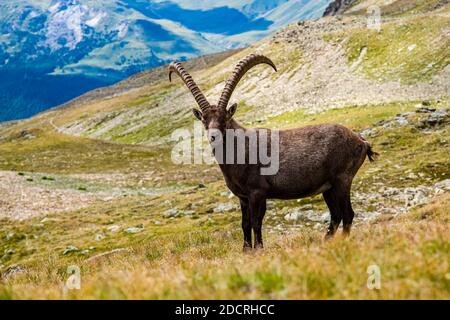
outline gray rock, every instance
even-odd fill
[[[179,211],[177,208],[173,208],[166,210],[166,212],[162,215],[167,218],[176,217],[178,215]]]
[[[34,135],[28,131],[26,130],[24,130],[20,132],[19,137],[23,139],[34,139],[35,137],[35,135]]]
[[[302,216],[302,213],[299,211],[295,210],[295,211],[290,212],[285,215],[284,218],[285,220],[290,221],[297,221],[301,220]]]
[[[396,119],[395,119],[398,125],[400,126],[404,126],[408,124],[409,123],[407,119],[405,117],[401,116],[402,117],[396,117]]]
[[[124,230],[125,233],[130,234],[135,234],[140,232],[145,229],[144,228],[143,226],[140,226],[136,227],[131,227]]]
[[[235,208],[233,203],[229,202],[230,203],[224,203],[220,204],[215,208],[214,208],[213,212],[217,213],[222,212],[228,212],[234,210],[234,208]]]
[[[96,234],[95,236],[95,240],[98,241],[102,240],[103,238],[104,240],[104,235],[102,234]]]
[[[435,187],[436,188],[445,190],[450,191],[450,179],[446,179],[438,182],[434,185]]]
[[[361,135],[365,137],[369,137],[373,136],[377,133],[377,129],[375,128],[368,128],[361,131]]]
[[[423,129],[433,127],[444,124],[450,122],[450,115],[448,111],[448,110],[441,109],[435,111],[430,114],[426,118],[422,119],[418,125],[419,128]]]
[[[78,252],[80,250],[75,246],[70,245],[68,246],[67,246],[65,250],[63,252],[64,255],[74,252]]]
[[[435,108],[431,108],[419,106],[417,110],[416,109],[416,113],[431,113],[437,110]]]
[[[329,222],[330,217],[328,213],[329,212],[324,213],[318,212],[313,211],[315,210],[308,210],[305,214],[306,218],[311,221],[316,222],[324,223]]]
[[[116,232],[120,230],[120,227],[117,225],[113,225],[107,228],[107,230],[111,232]]]
[[[17,274],[29,272],[26,269],[19,265],[12,265],[11,267],[10,265],[2,275],[2,277],[7,278],[9,278]]]

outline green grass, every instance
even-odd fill
[[[381,14],[384,16],[392,16],[390,17],[405,16],[415,14],[428,13],[441,8],[445,6],[446,0],[397,0],[385,5],[380,1],[374,5],[379,5],[381,8]],[[358,11],[352,12],[352,14],[366,14],[366,10],[360,10]],[[356,1],[359,3],[360,1]]]
[[[265,50],[264,54],[269,57],[271,57],[276,63],[278,72],[272,74],[272,77],[276,77],[280,74],[287,73],[291,71],[301,65],[303,61],[303,51],[297,47],[291,44],[282,42],[275,43],[271,43]]]
[[[6,170],[32,172],[38,172],[47,174],[92,173],[124,173],[155,172],[155,178],[159,177],[159,182],[152,184],[156,186],[169,186],[175,184],[193,184],[210,181],[212,177],[218,177],[218,170],[196,172],[198,168],[193,165],[186,165],[181,168],[173,163],[171,159],[171,144],[153,147],[134,146],[129,144],[108,142],[82,137],[77,137],[41,130],[34,130],[35,139],[17,139],[13,136],[0,143],[0,170]],[[156,131],[150,128],[151,132],[156,133]]]
[[[445,34],[445,28],[449,23],[449,18],[440,16],[427,16],[416,18],[411,18],[402,22],[383,23],[380,34],[376,30],[357,29],[343,33],[339,32],[326,35],[325,40],[343,42],[347,52],[349,65],[353,65],[360,57],[363,48],[367,48],[367,52],[357,70],[361,72],[369,78],[381,81],[399,81],[407,84],[428,81],[447,66],[450,62],[450,40]]]
[[[62,173],[97,172],[104,172],[120,170],[132,170],[137,166],[141,167],[144,162],[145,165],[145,159],[154,159],[161,155],[160,150],[153,150],[130,146],[110,143],[86,138],[74,137],[56,133],[36,130],[34,139],[14,140],[0,144],[0,168],[4,170],[45,172],[49,173],[56,172]]]
[[[343,108],[333,109],[323,113],[313,114],[307,114],[305,109],[298,109],[294,111],[288,112],[282,114],[268,119],[264,125],[268,127],[280,129],[283,128],[290,128],[301,125],[308,125],[324,123],[337,123],[348,126],[355,130],[360,130],[374,125],[381,120],[391,118],[400,113],[414,110],[416,102],[395,102],[391,103],[374,105],[350,106]]]
[[[153,117],[145,121],[146,125],[132,132],[124,132],[129,128],[130,124],[126,123],[115,127],[112,131],[103,136],[113,141],[130,144],[136,144],[143,143],[171,135],[176,129],[188,127],[191,128],[194,121],[194,117],[190,112],[189,117],[183,116],[179,119],[175,120],[173,115],[168,116]]]
[[[83,209],[20,221],[0,220],[0,269],[3,273],[11,266],[20,266],[28,271],[0,281],[0,299],[40,298],[98,298],[103,299],[126,298],[192,299],[203,298],[298,298],[318,299],[337,298],[449,298],[448,242],[449,237],[447,208],[450,200],[448,193],[440,196],[433,204],[416,210],[401,218],[386,217],[368,225],[357,225],[349,239],[338,238],[331,242],[323,242],[323,230],[306,227],[288,235],[266,232],[270,226],[289,223],[281,220],[287,209],[310,203],[317,210],[327,210],[320,196],[299,201],[274,201],[265,222],[266,250],[255,254],[243,255],[241,249],[240,213],[237,208],[229,212],[212,213],[217,204],[231,201],[237,206],[237,199],[222,194],[226,187],[216,167],[198,166],[172,167],[169,162],[156,163],[168,172],[156,171],[155,176],[162,178],[167,186],[173,181],[181,179],[186,187],[182,189],[171,188],[154,195],[133,194],[106,202],[99,201]],[[299,110],[269,119],[264,125],[282,128],[325,122],[339,122],[357,130],[372,127],[379,128],[378,133],[369,139],[381,156],[374,164],[365,164],[356,178],[354,190],[370,192],[375,184],[402,187],[429,184],[448,177],[449,128],[445,127],[426,133],[413,125],[422,115],[415,114],[410,125],[399,128],[381,128],[377,123],[381,120],[391,119],[398,113],[414,110],[415,102],[367,106],[351,106],[314,115],[306,115]],[[68,173],[105,171],[120,172],[134,163],[136,170],[151,170],[146,165],[162,155],[144,148],[36,131],[34,139],[7,139],[0,145],[3,169],[17,170],[23,179],[34,179],[29,183],[50,188],[83,188],[87,190],[107,190],[115,184],[99,184],[67,176]],[[80,265],[82,272],[82,290],[65,293],[61,288],[67,276],[67,265]],[[382,269],[382,291],[371,291],[366,288],[368,266],[375,263]],[[172,207],[182,212],[193,210],[194,214],[169,218],[164,215]],[[90,260],[100,254],[121,248],[129,250]],[[140,233],[126,234],[124,230],[135,226],[144,227]],[[407,172],[422,173],[416,180],[404,178]],[[365,208],[369,211],[376,209],[378,203],[368,202]],[[76,246],[78,251],[62,254],[68,246]],[[445,102],[432,102],[431,107],[441,108]],[[118,225],[121,230],[114,232],[108,228]],[[207,188],[194,188],[201,181]],[[130,186],[137,186],[137,182],[129,181]],[[126,153],[121,160],[119,151]]]

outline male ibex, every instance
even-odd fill
[[[245,128],[233,119],[237,103],[227,109],[228,102],[239,81],[248,70],[259,64],[268,64],[276,71],[274,63],[265,56],[252,54],[240,61],[225,86],[217,105],[210,105],[192,78],[179,62],[172,62],[169,67],[169,81],[173,71],[179,75],[193,95],[201,110],[193,109],[193,113],[203,124],[206,130],[217,130],[223,133],[223,142],[225,146],[227,137],[225,130],[241,130],[245,132],[252,130],[258,134],[263,130],[272,135],[277,133],[279,144],[278,148],[279,169],[274,175],[264,175],[260,173],[264,166],[259,160],[252,164],[219,163],[228,188],[239,198],[242,212],[242,227],[244,235],[244,250],[252,248],[252,228],[254,235],[254,248],[263,248],[262,223],[266,210],[266,199],[297,199],[322,193],[330,211],[331,221],[326,234],[326,238],[333,237],[342,219],[344,234],[349,234],[354,214],[350,199],[350,191],[353,178],[367,156],[372,162],[374,153],[369,144],[361,136],[338,124],[330,124],[312,125],[289,130],[249,129]],[[249,158],[249,143],[245,143],[245,159]]]

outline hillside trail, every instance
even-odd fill
[[[146,188],[137,185],[133,186],[128,185],[131,179],[136,179],[136,174],[121,174],[117,173],[89,174],[48,175],[41,173],[20,173],[13,171],[0,171],[0,219],[5,218],[13,220],[22,220],[52,214],[62,214],[66,212],[72,212],[98,203],[105,204],[125,196],[135,196],[152,197],[163,193],[178,192],[188,189],[188,187]],[[150,179],[150,175],[139,175],[140,180]]]

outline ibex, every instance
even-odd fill
[[[245,73],[258,64],[267,64],[277,71],[273,62],[265,56],[252,54],[246,57],[238,63],[226,84],[217,105],[210,105],[201,91],[187,71],[177,62],[172,62],[169,66],[169,81],[173,72],[179,75],[193,95],[201,110],[193,109],[193,113],[203,124],[207,131],[215,130],[223,133],[223,144],[227,143],[225,130],[241,130],[245,132],[252,130],[258,133],[264,130],[270,135],[277,134],[279,143],[278,149],[279,169],[274,175],[264,175],[260,173],[264,166],[259,160],[252,164],[219,163],[226,183],[231,192],[239,198],[242,214],[242,226],[244,237],[244,252],[252,248],[252,229],[254,236],[254,249],[263,248],[262,231],[262,224],[266,209],[266,199],[295,199],[307,197],[322,193],[331,215],[330,223],[326,233],[326,238],[332,238],[342,220],[344,235],[349,235],[354,216],[350,196],[352,180],[367,156],[371,162],[375,153],[367,141],[361,136],[338,124],[329,124],[311,125],[294,129],[277,131],[263,128],[247,129],[232,118],[237,108],[236,103],[227,108],[231,96],[238,83]],[[248,141],[245,145],[245,159],[249,158],[249,146]]]

